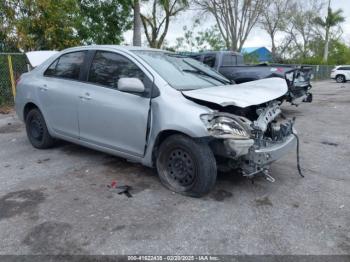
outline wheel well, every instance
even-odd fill
[[[152,156],[152,161],[154,165],[156,162],[156,161],[158,150],[160,146],[169,136],[177,134],[183,135],[189,137],[186,134],[179,131],[173,130],[163,130],[158,134],[153,147]]]
[[[30,102],[26,104],[24,108],[23,117],[24,121],[26,120],[27,114],[28,114],[30,110],[37,108],[38,110],[38,106],[37,106],[33,103]]]
[[[343,74],[338,74],[337,73],[336,78],[339,76],[341,76],[345,78],[345,75]]]

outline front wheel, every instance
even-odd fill
[[[339,83],[344,83],[345,81],[345,77],[342,75],[338,75],[336,78],[336,82]]]
[[[212,151],[208,145],[194,140],[188,137],[181,135],[172,135],[165,140],[160,146],[157,158],[157,170],[161,181],[166,187],[175,192],[185,195],[196,197],[203,196],[211,190],[215,184],[217,174],[216,161]]]

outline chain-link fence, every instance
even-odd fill
[[[13,104],[14,98],[13,96],[15,91],[15,83],[22,73],[27,72],[28,71],[25,55],[20,53],[0,53],[0,105],[9,105]]]
[[[331,70],[336,66],[332,65],[314,65],[296,64],[273,64],[277,66],[279,65],[284,66],[300,67],[301,66],[306,67],[310,67],[312,68],[313,76],[313,81],[330,79]]]
[[[321,80],[330,79],[330,76],[332,69],[336,66],[332,65],[306,65],[312,67],[313,71],[314,79],[312,80]]]

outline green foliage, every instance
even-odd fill
[[[220,33],[217,25],[214,25],[202,31],[195,32],[200,25],[200,22],[197,18],[189,29],[187,26],[182,27],[184,32],[183,37],[176,38],[176,43],[173,49],[179,51],[193,51],[214,50],[216,51],[225,49],[226,46],[221,34]]]
[[[1,24],[0,41],[1,39],[0,50],[12,50],[17,48],[25,51],[32,50],[60,50],[65,48],[82,44],[118,44],[123,40],[122,33],[131,28],[131,2],[128,0],[105,0],[103,1],[93,0],[2,0],[0,4],[0,20]]]
[[[320,65],[325,64],[323,60],[323,52],[325,43],[319,38],[314,38],[310,43],[308,47],[309,53],[311,54],[305,57],[297,56],[290,59],[284,60],[283,63],[309,64],[312,65]],[[350,64],[350,47],[343,43],[338,40],[332,39],[329,44],[329,55],[328,60],[326,64],[335,65],[346,64]]]
[[[259,56],[258,54],[253,52],[254,53],[247,54],[249,53],[245,53],[243,54],[244,58],[244,62],[247,64],[258,64],[259,62]]]
[[[198,32],[198,39],[199,39],[198,43],[201,47],[202,51],[204,49],[216,50],[214,51],[222,50],[226,48],[226,45],[224,40],[219,30],[218,25],[215,25],[203,31]]]
[[[77,26],[80,39],[86,44],[119,44],[124,40],[122,35],[124,31],[131,29],[132,21],[130,0],[106,0],[102,1],[98,0],[80,0],[79,6],[80,8],[80,24]]]
[[[56,49],[60,49],[79,44],[80,41],[76,33],[75,26],[78,20],[78,6],[75,0],[66,0],[62,1],[58,0],[37,0],[29,1],[21,0],[17,1],[5,0],[4,5],[9,23],[12,27],[12,33],[16,35],[18,47],[25,50]]]
[[[316,17],[314,20],[315,24],[319,25],[324,28],[330,28],[335,26],[345,21],[345,17],[342,16],[343,12],[342,8],[335,11],[334,12],[330,6],[328,9],[327,15],[328,16],[323,19],[322,17]]]

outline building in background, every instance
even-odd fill
[[[246,48],[242,48],[241,52],[242,54],[251,56],[253,58],[257,58],[255,59],[259,62],[269,62],[272,60],[271,51],[269,50],[265,47],[244,47]]]

